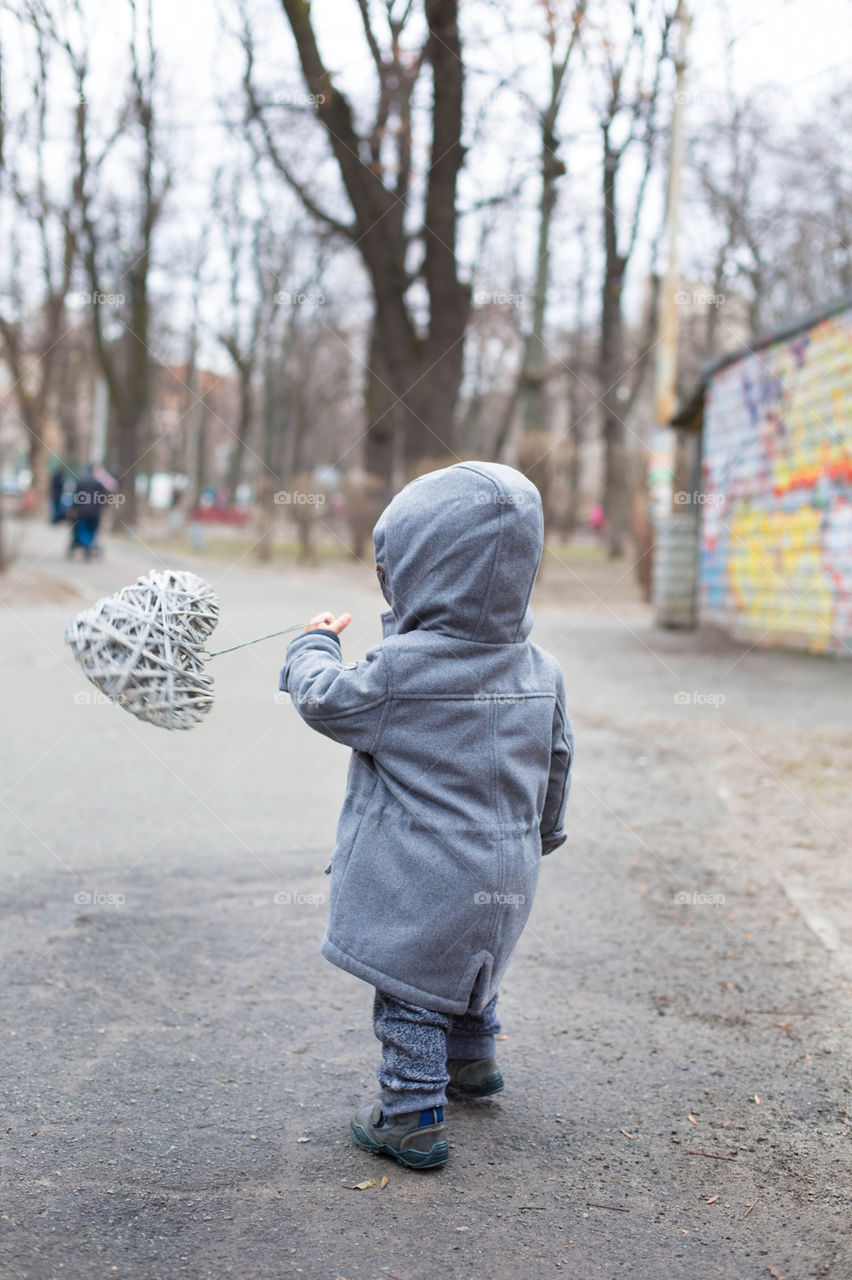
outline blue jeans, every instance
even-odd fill
[[[382,1044],[382,1062],[377,1072],[382,1108],[387,1117],[445,1105],[449,1075],[446,1068],[447,1059],[477,1059],[494,1057],[494,1038],[502,1029],[496,1014],[497,995],[481,1012],[452,1015],[422,1008],[376,989],[374,1003],[374,1032]]]

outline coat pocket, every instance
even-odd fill
[[[346,794],[338,822],[335,847],[327,870],[328,874],[342,869],[350,854],[357,838],[364,817],[369,807],[379,779],[374,767],[361,758],[360,753],[354,753],[350,766]]]

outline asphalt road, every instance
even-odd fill
[[[156,563],[153,552],[117,543],[104,561],[67,570],[60,557],[65,535],[35,531],[0,592],[0,662],[3,676],[2,799],[2,1156],[0,1274],[4,1280],[70,1278],[308,1280],[519,1280],[557,1273],[583,1280],[852,1278],[850,1070],[849,772],[852,668],[823,659],[753,651],[710,637],[658,633],[628,590],[580,599],[555,572],[537,598],[535,638],[557,654],[565,670],[578,747],[568,845],[546,861],[534,913],[503,988],[501,1062],[507,1085],[499,1099],[449,1107],[450,1164],[431,1174],[417,1174],[357,1150],[348,1139],[348,1115],[375,1090],[369,990],[320,957],[328,862],[348,753],[307,730],[275,692],[283,645],[273,641],[214,660],[217,704],[194,732],[167,734],[99,701],[61,643],[68,614]],[[325,607],[354,614],[343,649],[354,658],[379,636],[380,593],[366,567],[257,571],[244,563],[206,568],[223,601],[215,648],[286,625]],[[12,581],[64,577],[80,598],[34,604]]]

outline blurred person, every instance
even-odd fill
[[[66,521],[66,509],[64,501],[64,494],[67,475],[66,469],[62,464],[58,464],[52,473],[50,481],[50,523],[54,525]]]
[[[68,558],[73,558],[74,552],[78,549],[83,550],[84,558],[88,560],[99,551],[97,539],[102,511],[109,497],[109,491],[102,481],[95,476],[95,468],[89,464],[79,476],[74,492],[70,516],[72,523],[71,534],[67,554]]]

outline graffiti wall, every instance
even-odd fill
[[[723,626],[738,637],[762,644],[782,644],[852,656],[852,308],[785,339],[777,341],[716,371],[708,385],[704,419],[700,599],[700,619]]]

